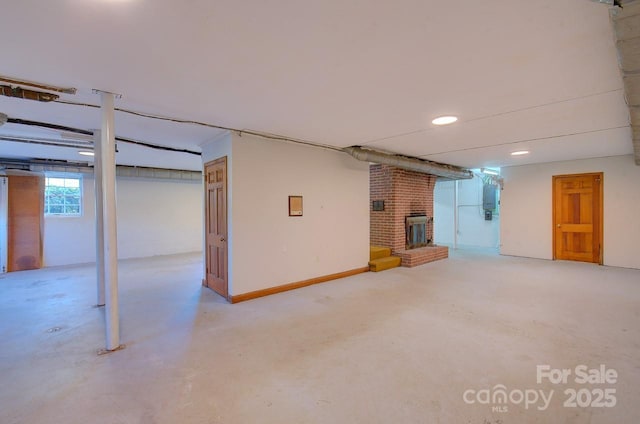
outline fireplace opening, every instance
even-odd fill
[[[406,249],[412,249],[427,246],[432,244],[433,234],[433,218],[428,217],[425,215],[411,215],[405,217],[406,245]]]

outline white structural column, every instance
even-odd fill
[[[457,249],[458,230],[459,222],[458,224],[459,218],[458,196],[458,192],[459,186],[458,188],[459,181],[455,179],[454,183],[453,206],[454,215],[453,236],[453,250]]]
[[[97,292],[97,306],[105,306],[105,271],[104,248],[104,226],[103,203],[102,163],[101,134],[101,130],[95,130],[93,139],[94,149],[94,175],[95,197],[95,218],[96,240],[96,270]]]
[[[116,175],[115,154],[114,111],[114,94],[100,91],[101,97],[102,125],[100,149],[101,163],[102,207],[104,223],[103,236],[105,291],[106,344],[106,351],[112,351],[120,348],[119,335],[118,275],[117,249],[116,206],[116,194],[115,179]]]

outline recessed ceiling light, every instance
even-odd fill
[[[451,124],[457,121],[459,119],[455,116],[443,116],[435,118],[431,122],[435,125],[446,125]]]
[[[511,155],[514,156],[525,155],[531,153],[527,150],[519,150],[521,151],[517,151],[511,152]]]
[[[85,156],[94,156],[94,152],[88,151],[79,151],[78,154]]]

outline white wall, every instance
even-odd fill
[[[117,190],[118,220],[118,250],[120,258],[142,257],[192,252],[201,251],[203,195],[203,182],[149,180],[133,178],[119,178]]]
[[[638,254],[637,243],[640,238],[640,167],[634,165],[633,157],[629,155],[603,158],[520,166],[503,168],[504,186],[502,193],[501,254],[548,259],[552,259],[552,176],[557,175],[596,172],[604,172],[604,240],[603,245],[605,265],[640,268],[640,254]]]
[[[458,238],[457,242],[459,247],[498,247],[499,243],[500,219],[499,214],[494,214],[492,221],[485,221],[482,204],[483,198],[483,180],[476,176],[472,179],[458,181],[458,209],[459,213],[458,232]],[[434,240],[436,244],[453,246],[454,238],[454,181],[437,181],[434,192]]]
[[[117,177],[118,237],[118,255],[120,259],[191,252],[201,251],[202,223],[202,183],[198,181],[191,182],[185,181],[153,180]],[[95,209],[94,180],[92,174],[83,174],[83,215],[79,217],[67,217],[45,216],[44,247],[44,266],[52,266],[95,262]]]
[[[228,180],[230,228],[229,241],[230,259],[229,292],[236,295],[367,266],[369,253],[369,163],[358,161],[343,153],[250,137],[232,135],[232,155],[227,154],[227,140],[217,140],[203,148],[205,162],[224,155],[228,155],[230,182]],[[303,217],[288,217],[288,195],[303,195]]]

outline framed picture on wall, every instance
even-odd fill
[[[289,196],[289,216],[303,216],[303,197],[301,196]]]

